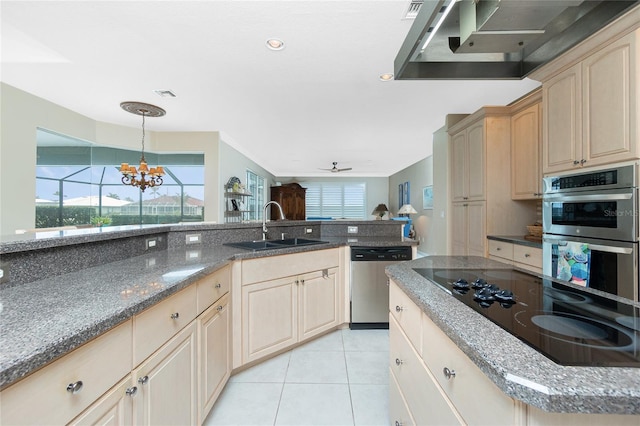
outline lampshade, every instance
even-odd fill
[[[388,212],[388,209],[386,205],[384,204],[378,204],[374,209],[371,214],[373,215],[382,216],[387,212]]]
[[[403,205],[402,205],[398,212],[398,214],[408,214],[406,215],[413,214],[417,214],[417,211],[413,208],[411,204],[405,204]]]

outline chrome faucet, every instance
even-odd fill
[[[263,210],[262,234],[262,241],[266,240],[267,231],[266,220],[266,215],[267,207],[272,204],[276,205],[278,208],[280,215],[281,220],[285,220],[285,216],[282,209],[281,205],[278,202],[274,201],[269,201],[264,205]]]

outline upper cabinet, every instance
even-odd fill
[[[472,201],[485,199],[485,181],[484,136],[484,120],[480,120],[475,123],[453,135],[451,140],[452,152],[452,168],[454,173],[452,175],[452,199],[454,202],[459,201]]]
[[[640,95],[637,83],[638,65],[638,39],[640,30],[635,30],[611,43],[590,51],[562,71],[543,78],[543,173],[554,173],[581,167],[587,167],[640,158],[638,131],[638,102]]]
[[[511,163],[512,199],[519,200],[537,199],[541,197],[542,168],[540,160],[541,154],[541,92],[537,90],[514,106],[514,110],[511,120]]]

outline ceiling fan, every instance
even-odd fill
[[[329,171],[333,173],[352,170],[352,168],[338,168],[337,166],[337,162],[333,162],[333,167],[329,169],[322,169],[322,168],[319,170],[324,170]]]

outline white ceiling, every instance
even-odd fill
[[[539,85],[533,81],[379,81],[379,75],[393,71],[393,61],[413,21],[403,19],[409,0],[309,1],[1,1],[1,81],[99,121],[139,128],[141,119],[120,109],[119,102],[131,100],[156,104],[167,110],[166,117],[147,119],[147,129],[159,131],[220,131],[225,141],[277,176],[388,176],[432,154],[431,134],[442,126],[447,113],[470,113],[485,105],[505,105]],[[268,51],[264,42],[272,36],[286,41],[283,51]],[[352,171],[333,174],[318,169],[331,167],[333,160],[341,167],[353,167]],[[162,98],[154,93],[155,89],[171,89],[178,98]]]

